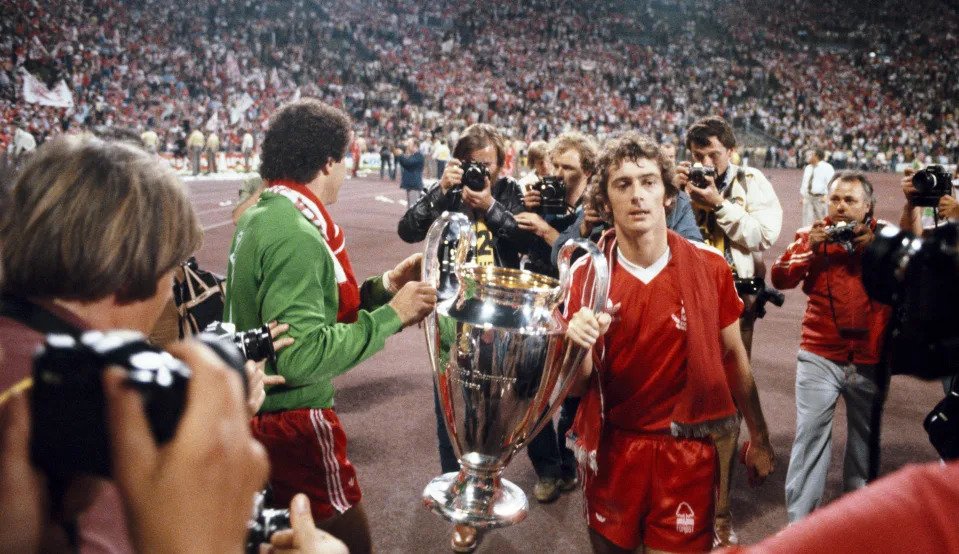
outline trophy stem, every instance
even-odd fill
[[[450,472],[432,480],[422,493],[425,506],[452,523],[483,529],[503,527],[515,524],[525,519],[529,509],[528,501],[522,490],[513,483],[500,477],[502,470],[487,470],[465,466],[458,472]]]

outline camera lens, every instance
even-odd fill
[[[863,259],[862,280],[867,292],[871,298],[886,304],[892,304],[897,297],[905,277],[905,271],[910,261],[921,248],[922,242],[911,233],[890,225],[882,228],[864,252]]]
[[[236,335],[236,339],[237,345],[246,358],[257,362],[268,359],[275,362],[276,355],[273,345],[269,327],[265,325],[258,329],[253,329]]]
[[[935,189],[937,182],[936,175],[930,171],[924,170],[916,173],[913,177],[913,186],[921,193],[930,193]]]

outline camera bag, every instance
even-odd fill
[[[198,268],[195,258],[191,257],[188,261],[181,266],[182,276],[178,274],[174,286],[174,298],[178,313],[180,338],[196,335],[204,330],[210,323],[222,320],[225,303],[225,277]]]

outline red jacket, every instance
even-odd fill
[[[892,308],[869,299],[861,280],[862,264],[862,249],[858,248],[851,255],[838,243],[825,243],[812,252],[809,246],[809,226],[797,231],[795,239],[773,265],[771,272],[772,285],[779,289],[791,289],[802,283],[802,290],[808,297],[807,308],[802,322],[801,349],[841,363],[874,364],[878,362],[885,328]],[[838,327],[869,330],[865,338],[840,338]],[[830,305],[830,289],[835,313],[835,320]],[[873,231],[877,225],[872,222]]]

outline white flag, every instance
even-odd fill
[[[214,110],[213,114],[207,122],[205,126],[207,131],[215,132],[218,124],[218,112]]]
[[[243,116],[243,114],[255,103],[248,93],[244,93],[244,95],[235,103],[230,112],[230,121],[231,125],[235,125]]]
[[[73,95],[64,81],[60,80],[53,90],[48,89],[46,85],[21,67],[20,69],[23,80],[23,97],[26,102],[47,106],[66,108],[73,108],[74,104]]]

